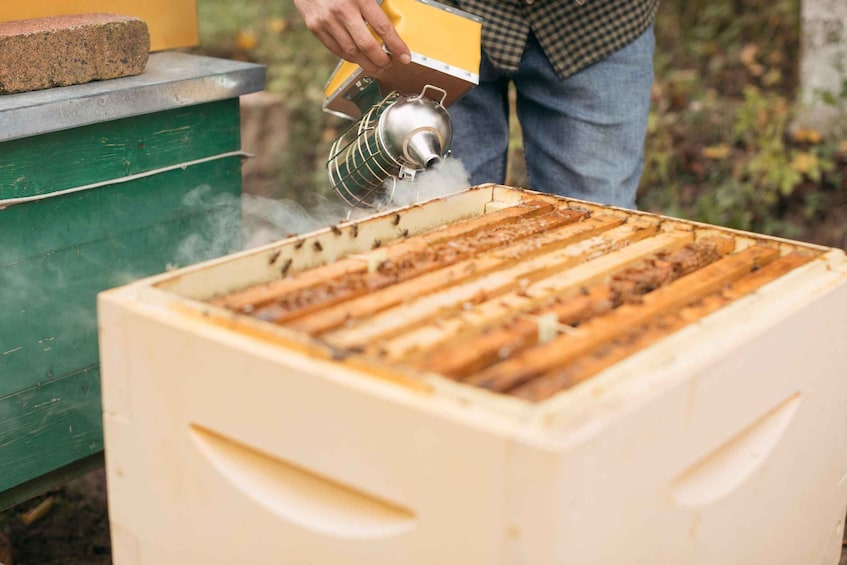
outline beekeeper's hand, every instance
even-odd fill
[[[407,64],[410,60],[410,52],[381,8],[374,0],[295,0],[295,5],[303,17],[308,28],[333,54],[359,65],[368,72],[374,72],[387,68],[396,60]],[[384,41],[385,49],[371,32],[371,30]],[[391,54],[386,53],[386,48]]]

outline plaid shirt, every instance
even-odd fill
[[[534,34],[559,76],[564,78],[600,60],[639,37],[653,21],[660,0],[445,0],[461,9],[484,18],[482,33],[482,46],[494,65],[503,71],[512,72],[517,71],[530,31]]]

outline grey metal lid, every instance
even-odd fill
[[[136,76],[17,94],[0,96],[0,142],[186,106],[226,99],[262,90],[265,83],[265,67],[260,65],[170,51],[151,54],[145,72]]]

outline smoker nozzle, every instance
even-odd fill
[[[409,156],[411,160],[419,164],[424,169],[429,169],[441,161],[443,153],[440,138],[434,131],[424,130],[415,133],[409,137],[405,153]]]

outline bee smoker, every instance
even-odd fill
[[[413,180],[416,173],[431,167],[447,156],[452,137],[452,124],[443,103],[447,92],[428,84],[419,94],[409,96],[392,92],[368,110],[360,120],[333,142],[327,164],[328,174],[332,187],[345,202],[352,206],[370,206],[391,196],[395,185],[390,179]],[[440,101],[426,95],[431,92],[441,93]]]
[[[448,156],[452,137],[452,125],[446,107],[478,82],[481,18],[430,0],[383,0],[381,6],[411,51],[411,64],[397,65],[373,75],[367,75],[359,65],[344,61],[339,64],[327,84],[324,111],[357,121],[333,142],[326,162],[331,187],[347,204],[357,207],[374,207],[392,196],[396,180],[413,180],[416,173],[430,168]],[[431,29],[438,29],[440,34],[432,34]]]

